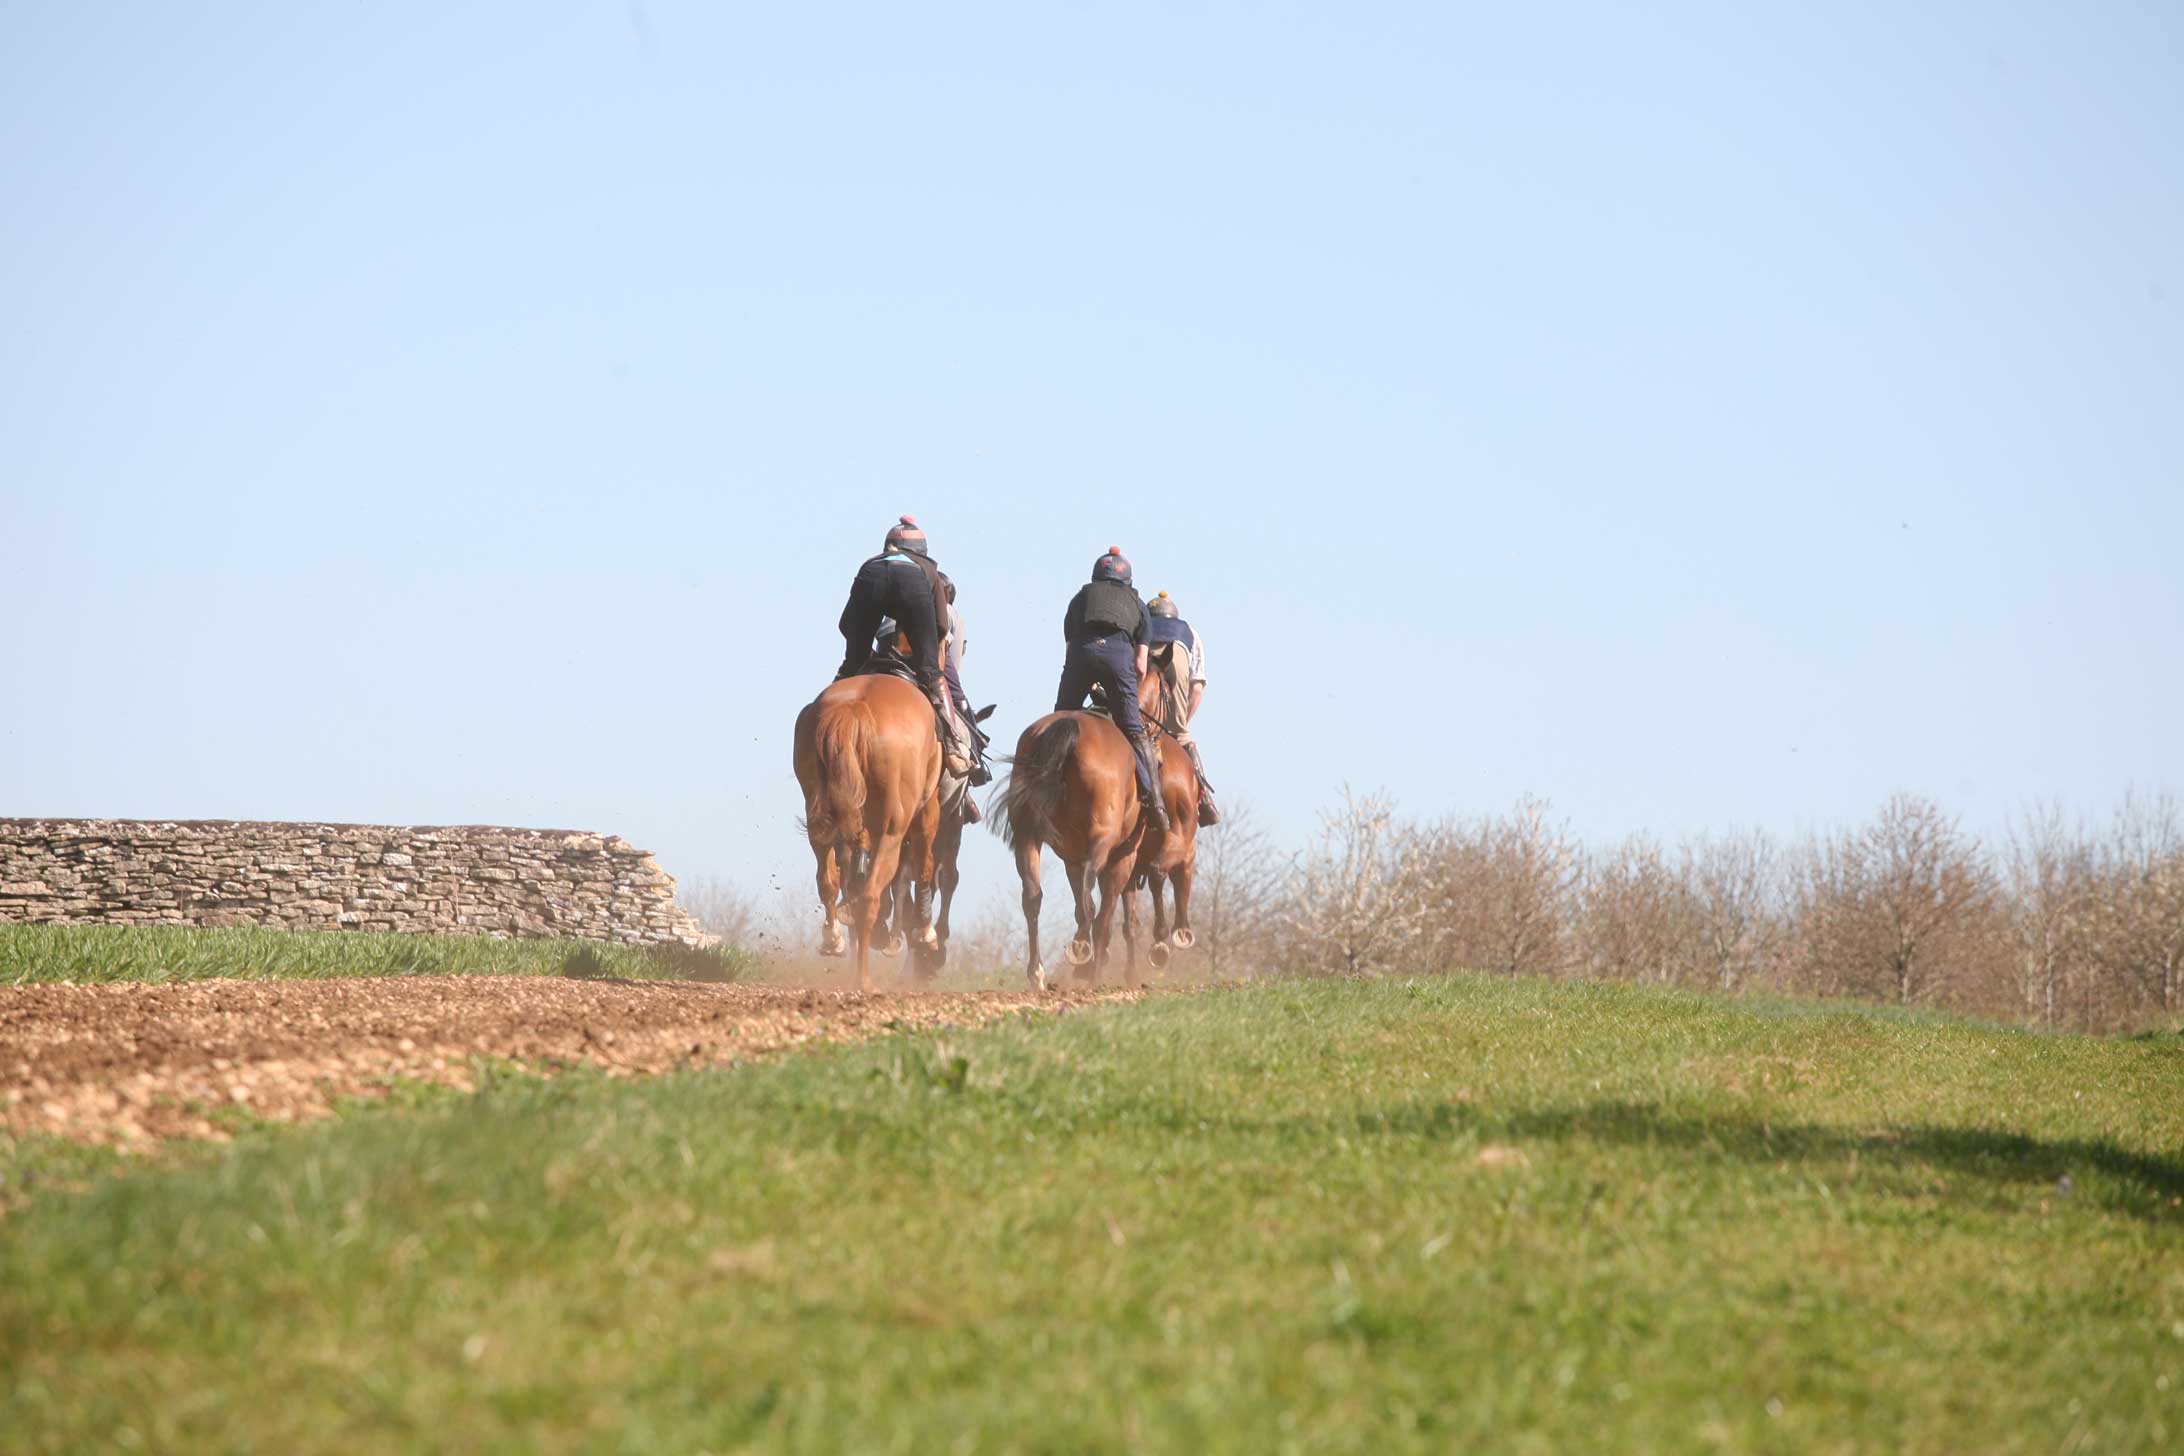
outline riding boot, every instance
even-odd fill
[[[1140,732],[1134,739],[1134,747],[1143,773],[1140,779],[1140,802],[1146,816],[1153,825],[1165,834],[1170,826],[1161,789],[1160,760],[1152,734],[1149,730]]]
[[[1198,822],[1201,827],[1210,827],[1219,823],[1219,814],[1213,800],[1213,790],[1204,773],[1202,758],[1197,745],[1195,741],[1184,744],[1196,776],[1199,793],[1198,806]]]
[[[968,783],[974,788],[991,783],[993,775],[986,759],[986,748],[990,740],[979,728],[976,719],[967,709],[965,705],[958,703],[958,721],[963,725],[970,742],[971,752],[971,764]]]
[[[942,697],[934,687],[926,684],[925,693],[936,716],[936,730],[943,752],[943,772],[954,777],[965,777],[970,773],[971,761],[959,748],[951,731],[950,715]]]

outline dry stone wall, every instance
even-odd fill
[[[314,930],[345,929],[485,935],[500,938],[561,937],[632,943],[712,941],[674,901],[674,882],[648,853],[611,834],[479,826],[409,827],[259,822],[0,819],[0,922],[214,925],[252,924]]]

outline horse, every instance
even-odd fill
[[[1149,825],[1141,835],[1124,904],[1125,962],[1127,975],[1133,978],[1138,924],[1136,889],[1140,884],[1150,889],[1153,914],[1153,938],[1147,953],[1152,969],[1163,970],[1170,961],[1170,948],[1187,951],[1196,941],[1188,919],[1195,862],[1199,788],[1196,770],[1185,750],[1171,736],[1155,731],[1161,761],[1161,790],[1170,822],[1166,832]],[[1172,887],[1176,920],[1171,937],[1163,891]]]
[[[1114,912],[1133,874],[1140,830],[1133,749],[1125,735],[1105,716],[1075,710],[1052,713],[1034,722],[1021,734],[1008,778],[994,798],[993,828],[1014,851],[1028,936],[1026,979],[1043,991],[1050,983],[1039,950],[1041,850],[1050,846],[1064,861],[1075,903],[1076,933],[1066,953],[1080,980],[1096,980],[1107,959]]]
[[[1140,675],[1139,704],[1144,721],[1154,729],[1160,750],[1161,788],[1171,825],[1165,833],[1149,828],[1141,843],[1129,898],[1125,902],[1125,954],[1134,960],[1136,936],[1136,886],[1149,887],[1153,906],[1153,940],[1147,955],[1155,971],[1167,965],[1171,949],[1188,950],[1196,941],[1188,919],[1194,873],[1200,790],[1195,764],[1176,737],[1187,722],[1187,690],[1182,679],[1156,670]],[[1175,924],[1171,943],[1163,896],[1163,888],[1172,888],[1175,906]]]
[[[965,821],[945,800],[933,841],[933,882],[938,894],[926,902],[938,908],[929,920],[938,939],[929,945],[912,939],[914,973],[923,981],[933,981],[946,963],[952,903],[960,884],[959,857]],[[882,894],[875,933],[884,948],[892,939],[890,928],[898,908],[910,903],[902,893],[900,883]],[[986,721],[996,709],[992,704],[971,715],[973,723]]]
[[[929,954],[941,943],[932,923],[935,841],[942,815],[937,787],[942,757],[930,706],[917,686],[891,675],[863,675],[837,680],[801,711],[796,722],[794,767],[805,801],[805,828],[816,862],[816,884],[824,915],[820,952],[831,957],[853,949],[859,989],[873,989],[869,957],[877,924],[885,951],[894,949],[895,931],[877,918],[884,899],[904,906],[915,882],[915,924],[908,936],[914,948]]]

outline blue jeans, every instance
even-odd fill
[[[1145,731],[1139,708],[1135,648],[1125,637],[1110,634],[1068,646],[1055,706],[1058,712],[1081,708],[1095,682],[1104,687],[1109,709],[1118,727],[1133,739]],[[1141,794],[1149,796],[1155,791],[1146,757],[1133,751],[1132,757]]]

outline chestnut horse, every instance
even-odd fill
[[[1080,979],[1096,980],[1107,959],[1114,912],[1134,874],[1140,827],[1133,751],[1125,735],[1107,717],[1080,711],[1061,711],[1039,719],[1021,734],[1008,779],[995,797],[994,829],[1015,852],[1028,938],[1026,978],[1042,991],[1050,984],[1039,950],[1039,921],[1043,895],[1040,880],[1042,847],[1050,847],[1062,858],[1074,897],[1077,931],[1067,951]]]
[[[913,937],[914,970],[921,980],[933,981],[946,963],[952,903],[960,884],[959,856],[965,822],[960,813],[950,811],[944,801],[934,837],[932,859],[934,871],[930,881],[937,889],[937,897],[928,892],[924,903],[929,909],[937,903],[937,912],[927,915],[936,938],[928,943]],[[890,926],[901,923],[906,900],[899,875],[896,889],[883,895],[876,935],[881,946],[892,942]],[[995,710],[991,704],[971,716],[974,722],[984,722]]]
[[[1133,979],[1138,919],[1135,891],[1140,883],[1151,889],[1154,935],[1147,955],[1153,970],[1164,969],[1170,958],[1170,948],[1187,951],[1196,941],[1188,918],[1195,863],[1199,789],[1196,770],[1184,748],[1165,733],[1156,733],[1162,769],[1161,789],[1170,824],[1165,832],[1149,826],[1141,837],[1124,906],[1126,974]],[[1171,939],[1163,891],[1172,887],[1176,917]],[[1152,698],[1154,690],[1148,680],[1145,698]]]
[[[805,799],[805,827],[815,858],[817,888],[825,918],[820,953],[836,956],[853,947],[859,988],[872,990],[869,958],[882,899],[903,903],[916,882],[914,946],[929,952],[939,943],[930,919],[935,882],[934,846],[942,810],[936,787],[942,762],[932,709],[917,686],[891,675],[865,675],[836,680],[798,715],[795,735],[794,768]],[[883,949],[893,949],[893,932],[882,924]],[[898,912],[893,918],[898,925],[911,918]]]

